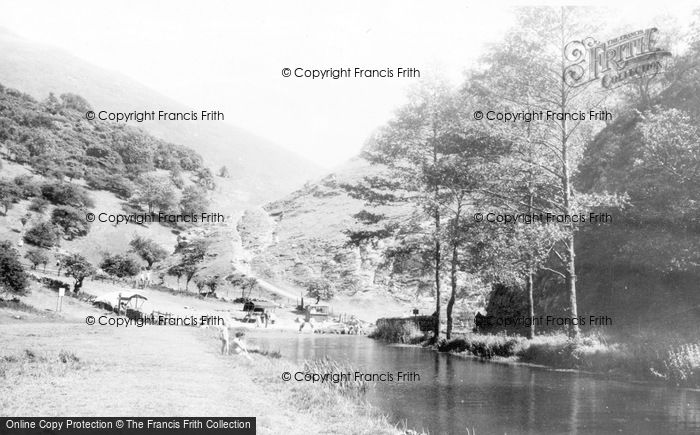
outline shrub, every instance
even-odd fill
[[[368,337],[395,343],[414,344],[421,342],[426,338],[425,335],[411,319],[406,320],[402,319],[395,319],[397,320],[385,321],[377,324],[377,326],[373,332]]]
[[[0,292],[6,292],[21,295],[26,294],[29,285],[27,276],[20,262],[19,255],[9,241],[0,242]]]
[[[128,179],[119,175],[108,174],[103,171],[91,171],[86,177],[86,184],[93,189],[104,190],[114,193],[119,199],[127,199],[135,193],[135,184]]]
[[[48,206],[50,202],[42,197],[36,197],[31,200],[31,202],[29,206],[29,210],[39,213],[43,213],[46,209]]]
[[[32,176],[28,175],[19,175],[14,177],[13,181],[17,188],[17,192],[21,199],[26,199],[40,195],[40,189],[39,184],[34,181]]]
[[[67,205],[80,208],[88,208],[94,205],[92,200],[84,189],[68,183],[49,183],[42,184],[41,189],[41,195],[47,200],[55,204],[62,205]]]
[[[24,237],[24,241],[33,245],[44,248],[50,248],[59,245],[62,233],[60,228],[49,222],[40,222],[28,230]]]
[[[66,283],[60,280],[55,279],[48,277],[41,277],[39,280],[44,286],[53,291],[58,292],[60,288],[64,288],[67,287]]]
[[[100,266],[101,269],[109,275],[117,278],[132,277],[138,274],[140,270],[140,266],[137,260],[129,256],[120,254],[114,255],[106,254]]]
[[[438,345],[438,350],[442,352],[468,352],[476,356],[487,359],[497,356],[502,357],[510,357],[520,355],[527,345],[523,338],[504,335],[489,335],[473,334],[443,342]]]
[[[187,186],[183,191],[179,206],[183,214],[199,214],[207,210],[209,203],[206,190],[200,186],[193,185],[191,186]]]
[[[469,343],[463,338],[456,338],[440,343],[438,346],[438,350],[441,352],[453,352],[457,353],[466,351],[466,350],[470,349]]]
[[[686,343],[679,345],[673,346],[667,349],[664,356],[659,369],[651,368],[651,372],[656,376],[673,383],[678,386],[687,386],[696,387],[700,386],[700,344],[694,343]]]
[[[48,254],[45,250],[36,248],[32,248],[26,252],[25,256],[32,264],[34,271],[38,265],[43,265],[45,272],[46,266],[50,259]]]
[[[84,213],[74,207],[66,206],[59,206],[54,209],[51,216],[51,223],[62,229],[64,235],[70,240],[71,240],[77,237],[85,236],[89,232],[90,224],[85,218]]]

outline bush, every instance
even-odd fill
[[[119,175],[108,174],[103,171],[91,171],[86,177],[86,184],[93,189],[104,190],[114,193],[119,199],[127,199],[135,193],[135,184],[128,179]]]
[[[700,386],[700,344],[694,343],[687,343],[670,347],[665,352],[659,369],[651,368],[652,374],[678,386],[683,386],[696,387]]]
[[[90,224],[86,219],[84,213],[73,207],[67,206],[59,206],[52,211],[51,223],[60,228],[68,239],[71,240],[77,237],[85,236],[89,232]]]
[[[441,342],[438,346],[438,351],[443,352],[451,352],[458,353],[463,352],[470,349],[469,343],[463,338],[457,338]]]
[[[46,266],[50,259],[50,258],[46,250],[36,248],[32,248],[26,252],[25,256],[32,264],[34,270],[36,270],[39,265],[43,265],[45,271]]]
[[[50,202],[42,197],[36,197],[31,200],[31,202],[29,206],[29,210],[39,213],[43,213],[47,208],[50,203]]]
[[[32,176],[28,175],[19,175],[14,177],[13,181],[17,188],[17,192],[21,199],[26,199],[40,195],[40,189],[39,184],[34,181]]]
[[[377,326],[373,332],[368,337],[382,340],[393,343],[416,344],[426,339],[425,335],[417,326],[412,319],[404,320],[403,318],[390,321],[385,321],[377,324]]]
[[[100,266],[102,270],[111,276],[117,278],[132,277],[138,274],[140,270],[140,266],[137,260],[130,256],[118,254],[114,255],[106,254]]]
[[[28,278],[20,262],[19,254],[12,246],[10,242],[4,241],[0,243],[0,292],[7,292],[22,295],[27,293],[29,283]]]
[[[49,289],[56,292],[59,292],[59,289],[67,287],[67,284],[63,281],[48,277],[40,277],[39,282]]]
[[[183,214],[200,214],[208,209],[209,201],[207,198],[207,192],[202,186],[191,185],[193,186],[187,186],[183,191],[179,206]]]
[[[24,242],[43,248],[50,248],[59,245],[62,233],[60,228],[49,222],[40,222],[28,230],[24,237]]]
[[[527,341],[520,337],[512,337],[504,335],[484,335],[474,334],[442,342],[438,346],[438,350],[442,352],[468,352],[476,356],[487,359],[497,356],[502,357],[519,356],[527,345]]]
[[[77,186],[67,183],[46,183],[41,186],[41,195],[47,200],[55,204],[62,205],[67,205],[80,208],[86,208],[93,207],[94,203],[85,190]]]

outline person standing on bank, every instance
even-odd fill
[[[311,323],[311,315],[310,311],[307,306],[307,308],[305,312],[305,318],[303,322],[301,324],[299,329],[299,333],[301,333],[305,325],[308,324],[313,332],[314,328],[312,321]]]
[[[222,355],[229,355],[230,341],[228,326],[227,322],[223,318],[222,320],[223,325],[218,325],[217,328],[219,331],[219,337],[222,343],[221,352]]]

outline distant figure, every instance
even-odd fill
[[[305,318],[303,322],[301,324],[299,329],[299,333],[301,333],[305,325],[308,324],[313,332],[314,328],[312,321],[311,323],[311,314],[309,309],[307,308],[306,312],[305,313]]]
[[[228,326],[224,319],[223,325],[218,325],[217,328],[219,331],[219,337],[222,343],[221,352],[222,355],[229,355],[229,349],[230,345],[229,338],[230,340]]]
[[[486,323],[487,317],[483,315],[479,312],[477,312],[474,318],[474,323],[473,332],[481,332],[486,329]]]
[[[247,359],[253,361],[249,354],[246,347],[244,340],[243,342],[244,332],[240,332],[236,332],[235,337],[233,340],[234,349],[234,353],[239,354],[239,353],[246,357]]]
[[[150,275],[150,271],[149,271],[144,268],[142,268],[140,275],[139,273],[138,282],[138,288],[142,289],[147,287],[150,286],[150,282],[151,278]]]

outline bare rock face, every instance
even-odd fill
[[[274,218],[261,208],[253,208],[245,211],[238,222],[237,226],[237,230],[240,237],[242,247],[249,252],[255,254],[259,254],[274,242],[274,232],[275,223]]]

